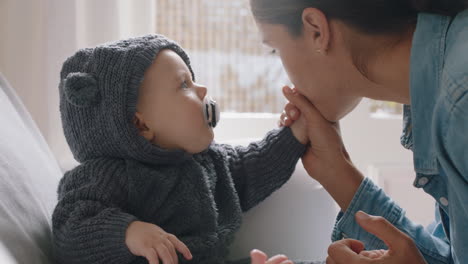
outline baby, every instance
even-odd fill
[[[305,151],[307,140],[304,121],[300,119],[289,128],[282,128],[270,131],[262,141],[252,143],[247,147],[235,147],[213,143],[213,128],[219,120],[218,105],[207,97],[207,88],[196,83],[188,56],[176,43],[160,35],[148,35],[81,50],[66,60],[61,71],[60,94],[60,109],[65,136],[75,158],[81,165],[65,173],[58,187],[58,203],[53,214],[53,232],[56,258],[59,263],[152,263],[197,263],[212,264],[227,263],[227,250],[241,224],[241,215],[262,201],[285,183],[290,177],[298,160]],[[236,263],[250,263],[247,259]]]

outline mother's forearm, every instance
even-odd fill
[[[344,161],[339,163],[338,163],[328,169],[327,172],[316,178],[338,204],[342,211],[346,211],[354,196],[359,187],[363,181],[364,177],[361,173],[353,164],[348,161]]]

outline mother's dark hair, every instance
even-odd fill
[[[375,34],[398,33],[406,31],[409,25],[416,23],[417,13],[422,12],[434,13],[443,15],[452,16],[468,7],[468,0],[250,0],[253,14],[256,20],[265,23],[285,25],[291,33],[295,36],[301,35],[302,29],[302,11],[310,6],[319,9],[330,19],[338,19],[350,25],[363,32],[371,34]]]

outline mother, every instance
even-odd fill
[[[324,186],[341,208],[332,236],[335,243],[330,246],[327,263],[468,263],[468,11],[463,11],[468,5],[462,1],[445,0],[359,0],[251,0],[252,11],[266,44],[278,53],[296,89],[283,88],[290,102],[282,117],[284,125],[290,125],[301,113],[307,120],[311,147],[302,159],[307,172]],[[343,146],[337,121],[353,110],[363,97],[396,102],[404,104],[404,133],[401,139],[403,146],[413,151],[416,176],[415,187],[422,188],[435,199],[438,208],[435,227],[429,230],[410,221],[399,206],[370,180],[365,178],[353,165]],[[370,216],[358,211],[363,211],[380,217]]]

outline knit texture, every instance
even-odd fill
[[[289,179],[299,158],[305,150],[305,146],[297,141],[288,127],[270,132],[265,139],[246,147],[234,147],[212,143],[203,153],[191,155],[181,150],[166,150],[152,144],[140,135],[132,122],[135,115],[138,93],[144,74],[161,50],[168,48],[174,50],[190,68],[189,58],[176,43],[160,35],[149,35],[80,50],[65,62],[61,71],[60,94],[60,108],[64,133],[73,155],[81,164],[65,174],[60,182],[58,190],[58,203],[53,214],[53,225],[54,247],[57,261],[64,264],[85,263],[111,263],[115,264],[148,263],[144,258],[132,255],[125,243],[125,232],[131,222],[137,220],[155,224],[175,235],[188,246],[194,257],[193,263],[225,263],[228,247],[241,223],[241,213],[248,210],[263,200]],[[186,262],[180,257],[180,263]]]
[[[142,82],[145,72],[153,62],[159,52],[164,49],[170,49],[176,52],[185,62],[194,76],[190,66],[190,59],[178,44],[161,35],[148,35],[140,37],[103,44],[94,48],[81,49],[65,61],[62,68],[59,88],[60,96],[60,111],[65,137],[76,160],[82,162],[101,157],[110,157],[140,160],[144,162],[156,164],[173,164],[181,162],[191,157],[182,151],[170,151],[162,149],[152,144],[143,137],[138,136],[138,131],[132,122],[135,115],[138,96],[138,89]]]
[[[192,263],[225,263],[228,252],[228,248],[241,224],[241,214],[259,203],[284,184],[290,177],[298,160],[305,150],[305,146],[297,141],[289,128],[283,128],[269,133],[264,140],[245,147],[232,147],[228,145],[212,144],[207,151],[193,156],[184,162],[177,165],[155,165],[129,159],[100,158],[87,161],[65,174],[60,183],[58,193],[59,201],[53,215],[53,230],[56,256],[59,263],[148,263],[144,258],[133,256],[125,246],[125,230],[131,222],[137,220],[155,224],[175,235],[188,246],[194,257]],[[188,262],[179,256],[180,263]]]

